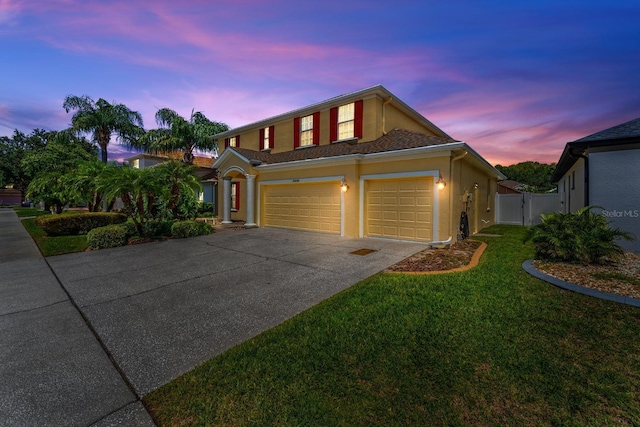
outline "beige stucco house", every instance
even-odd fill
[[[470,231],[476,232],[494,222],[494,197],[498,179],[506,178],[464,142],[455,140],[382,86],[376,86],[331,99],[215,135],[220,143],[221,154],[212,166],[218,170],[219,198],[223,222],[241,221],[248,226],[276,227],[319,232],[351,237],[372,237],[446,244],[457,239],[461,212],[467,212]]]

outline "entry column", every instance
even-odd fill
[[[256,175],[247,174],[245,175],[246,181],[247,190],[246,201],[246,210],[247,208],[246,216],[246,220],[245,227],[256,226],[255,219],[255,208],[254,204],[255,196],[254,198],[255,188],[255,179]]]
[[[228,224],[232,223],[231,218],[231,177],[223,177],[223,219],[222,224]]]

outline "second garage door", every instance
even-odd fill
[[[365,234],[369,236],[404,240],[427,241],[432,241],[433,219],[433,177],[423,177],[422,178],[377,180],[366,181],[366,195],[365,199],[366,213],[365,222],[366,228]]]
[[[341,234],[341,200],[339,183],[330,182],[326,183],[306,183],[279,185],[264,185],[263,192],[264,226],[286,228],[335,234]]]

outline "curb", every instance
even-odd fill
[[[383,273],[392,274],[399,274],[422,275],[431,275],[444,274],[456,272],[461,272],[466,271],[477,266],[482,255],[488,244],[484,242],[480,242],[481,244],[476,250],[472,256],[470,263],[466,265],[461,267],[457,267],[449,270],[429,271],[419,272],[414,272],[406,271],[408,272],[398,271],[386,271]]]
[[[636,307],[640,307],[640,299],[604,292],[567,282],[546,274],[536,269],[532,264],[533,260],[530,259],[523,262],[522,267],[528,274],[562,289],[574,292],[588,296]]]

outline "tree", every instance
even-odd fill
[[[94,160],[80,162],[77,167],[63,176],[61,185],[64,186],[72,198],[86,202],[89,212],[97,212],[101,210],[101,206],[103,195],[97,189],[100,177],[107,167],[106,163],[93,159]]]
[[[230,129],[226,124],[209,120],[200,112],[192,112],[191,117],[188,121],[170,108],[161,108],[155,115],[159,128],[151,130],[142,137],[133,146],[149,152],[170,152],[176,150],[184,151],[184,163],[193,164],[193,150],[214,151],[217,147],[217,141],[212,138],[213,135]]]
[[[26,154],[34,150],[42,149],[46,143],[48,132],[40,129],[34,129],[31,134],[27,135],[16,130],[11,138],[7,137],[0,137],[0,188],[12,183],[15,189],[20,190],[23,201],[26,194],[26,190],[33,177],[31,174],[24,170],[21,164]]]
[[[547,192],[556,188],[556,183],[551,182],[551,178],[556,167],[556,163],[550,164],[543,164],[531,161],[527,161],[509,166],[496,165],[495,168],[501,172],[510,179],[514,180],[526,185],[526,191],[533,192]]]
[[[34,177],[27,188],[27,194],[38,201],[43,201],[48,205],[54,205],[58,213],[62,212],[63,206],[69,203],[78,203],[83,201],[79,196],[68,184],[67,174],[76,169],[81,162],[94,160],[97,155],[97,148],[84,138],[78,138],[68,131],[52,132],[47,134],[46,143],[42,148],[27,152],[21,162],[21,167],[26,175]]]
[[[144,133],[142,116],[137,112],[131,110],[123,104],[112,104],[101,98],[94,102],[92,98],[85,95],[81,97],[69,95],[64,100],[63,107],[67,113],[72,110],[76,110],[72,117],[72,127],[74,131],[81,133],[90,133],[94,142],[100,147],[102,162],[107,163],[107,148],[112,135],[116,135],[119,142],[132,146],[136,145],[136,140]]]

